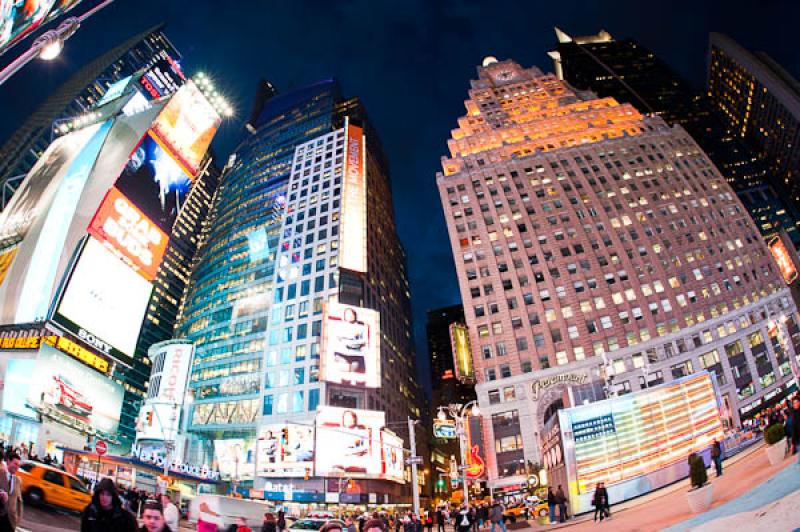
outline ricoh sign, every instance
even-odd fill
[[[153,364],[154,374],[160,370],[161,374],[159,389],[154,398],[156,401],[174,404],[181,404],[186,390],[188,377],[194,345],[190,342],[168,341],[163,343],[154,344],[150,349],[148,354]]]

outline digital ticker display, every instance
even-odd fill
[[[686,460],[689,453],[707,449],[714,439],[723,437],[716,394],[710,374],[702,372],[657,387],[595,403],[569,408],[559,412],[564,439],[571,438],[574,442],[574,454],[579,493],[590,492],[598,481],[610,485],[650,473]]]

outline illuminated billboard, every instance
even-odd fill
[[[366,227],[367,223],[366,200],[366,173],[365,164],[366,158],[365,141],[362,128],[348,124],[346,134],[346,152],[341,211],[339,265],[343,268],[359,272],[366,272],[367,268],[366,249]]]
[[[785,243],[780,236],[775,236],[768,244],[770,250],[786,283],[790,284],[796,280],[798,276],[798,272],[791,254]]]
[[[379,313],[373,310],[329,301],[325,306],[323,325],[323,352],[321,364],[323,380],[334,383],[370,387],[380,387]]]
[[[216,468],[220,473],[221,477],[225,479],[248,480],[253,479],[255,467],[255,441],[251,439],[236,438],[228,439],[214,440],[214,452]]]
[[[383,469],[381,477],[390,480],[403,483],[405,482],[405,463],[403,445],[403,440],[394,434],[384,430],[381,432],[382,452],[382,467]]]
[[[0,284],[1,286],[12,264],[17,252],[17,248],[13,247],[2,252],[0,252]]]
[[[707,451],[714,439],[724,438],[715,390],[710,373],[702,372],[655,387],[594,403],[558,410],[559,422],[564,449],[558,449],[553,456],[545,457],[545,463],[559,463],[562,452],[566,460],[571,492],[579,496],[574,498],[583,510],[589,508],[591,495],[597,482],[605,482],[610,491],[610,499],[617,501],[636,496],[678,479],[686,475],[686,460],[689,453]]]
[[[152,286],[148,281],[128,267],[113,253],[92,237],[88,237],[86,244],[69,279],[54,317],[55,322],[77,335],[94,347],[130,366],[151,292]]]
[[[193,343],[187,341],[170,340],[153,344],[148,350],[148,357],[151,361],[154,369],[151,375],[148,395],[139,413],[139,421],[137,425],[137,440],[161,440],[174,438],[177,433],[180,418],[179,409],[184,405],[190,367],[194,349]]]
[[[462,324],[454,323],[450,325],[450,334],[452,349],[455,358],[454,365],[457,378],[462,381],[474,381],[475,375],[471,350],[468,331],[467,327]]]
[[[149,99],[156,99],[176,92],[184,83],[186,79],[179,64],[171,57],[165,51],[160,52],[161,58],[154,63],[139,79],[139,83]]]
[[[316,465],[315,472],[317,476],[345,476],[363,478],[379,477],[382,473],[382,456],[381,431],[385,424],[385,413],[381,411],[371,411],[325,406],[318,411],[316,419]]]
[[[36,419],[37,414],[87,432],[95,431],[109,435],[116,433],[120,417],[124,392],[122,385],[63,354],[48,344],[43,343],[36,359],[9,360],[3,399],[3,408],[12,413]]]
[[[148,218],[127,198],[116,188],[112,186],[89,227],[89,232],[113,251],[135,271],[139,272],[145,279],[152,281],[155,277],[167,246],[169,236]]]
[[[144,216],[153,222],[168,236],[191,186],[191,179],[155,140],[149,136],[145,136],[133,153],[116,183],[116,188],[140,210]]]
[[[258,476],[279,477],[302,477],[313,471],[314,459],[314,426],[285,423],[267,425],[260,428],[257,446],[257,472]]]
[[[153,123],[152,132],[154,138],[173,155],[188,174],[195,175],[221,121],[220,116],[208,100],[192,81],[187,81],[172,97]]]

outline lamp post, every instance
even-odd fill
[[[35,39],[29,49],[14,60],[0,72],[0,86],[12,76],[31,61],[37,58],[49,61],[59,56],[64,46],[64,42],[76,32],[82,22],[101,9],[113,2],[115,0],[106,0],[78,17],[68,17],[54,29],[48,30]]]
[[[445,406],[440,406],[437,415],[438,419],[444,421],[448,415],[454,419],[456,423],[456,430],[459,440],[461,459],[461,473],[465,504],[469,504],[469,496],[466,472],[467,468],[466,439],[465,420],[471,415],[476,416],[480,415],[476,400],[473,400],[463,405],[459,404],[452,404]]]

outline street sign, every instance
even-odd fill
[[[454,420],[438,420],[438,419],[434,421],[433,429],[434,433],[434,437],[444,439],[456,439],[456,428]]]
[[[102,456],[106,454],[108,449],[107,450],[107,445],[105,441],[101,440],[97,440],[95,444],[95,450],[98,455]]]
[[[406,465],[421,465],[423,462],[423,458],[420,456],[412,456],[405,460]]]

